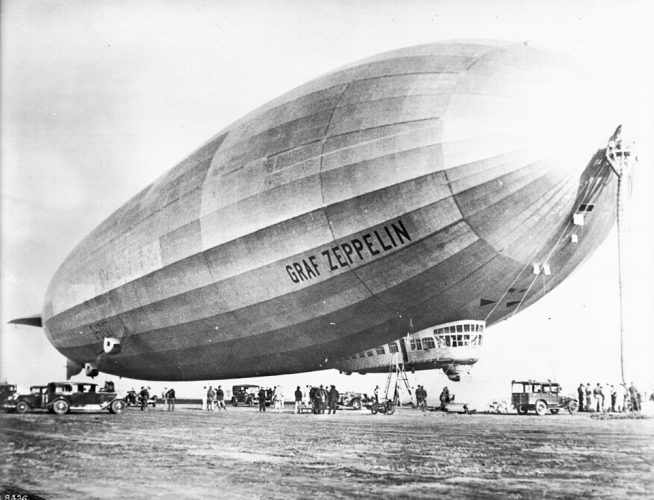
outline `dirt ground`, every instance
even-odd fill
[[[0,414],[0,481],[4,493],[18,490],[49,499],[92,498],[369,498],[373,497],[410,498],[579,498],[654,498],[654,419],[630,420],[597,420],[584,415],[530,416],[506,415],[462,415],[401,409],[391,416],[373,415],[366,411],[342,411],[335,415],[295,415],[289,410],[260,414],[252,408],[229,408],[226,412],[208,413],[196,407],[179,407],[173,414],[158,408],[142,412],[131,408],[119,416],[101,413],[58,416],[47,414]]]

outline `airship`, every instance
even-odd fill
[[[521,43],[473,42],[439,42],[391,51],[343,67],[296,88],[234,122],[119,208],[77,245],[56,272],[47,289],[41,316],[30,321],[41,324],[49,340],[68,360],[68,374],[101,372],[147,380],[201,380],[295,373],[334,367],[333,362],[394,340],[409,332],[458,321],[483,321],[488,327],[523,310],[557,286],[601,244],[615,221],[618,177],[606,158],[606,142],[618,124],[606,105],[612,95],[595,95],[599,83],[567,57]]]

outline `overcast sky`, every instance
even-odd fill
[[[455,38],[510,39],[565,52],[598,70],[617,89],[596,105],[600,111],[608,103],[624,103],[625,117],[641,144],[641,158],[629,211],[626,258],[628,376],[654,387],[652,324],[654,305],[654,240],[652,228],[652,90],[654,86],[651,51],[653,43],[650,2],[556,2],[469,2],[321,1],[233,2],[167,1],[152,2],[86,1],[36,2],[2,1],[2,298],[1,377],[24,386],[64,377],[64,358],[51,347],[40,330],[5,324],[9,319],[40,312],[45,290],[54,271],[77,242],[125,201],[230,122],[280,94],[339,66],[388,49]],[[580,381],[616,382],[619,376],[616,241],[613,232],[600,250],[566,282],[535,305],[489,330],[484,355],[472,372],[472,376],[453,390],[471,399],[506,395],[511,377],[556,378],[571,388]],[[338,383],[340,388],[371,389],[382,376],[337,376],[334,372],[255,379],[265,384]],[[440,371],[417,373],[413,380],[434,392],[447,382]],[[182,393],[197,394],[202,383],[176,384]],[[139,383],[122,379],[122,388]],[[148,384],[157,390],[168,384]]]

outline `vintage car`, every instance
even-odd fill
[[[339,394],[338,409],[349,409],[360,410],[362,407],[362,402],[365,396],[361,393],[353,392],[344,392]]]
[[[248,384],[243,384],[241,385],[236,385],[232,386],[232,395],[231,404],[234,406],[238,406],[238,404],[244,404],[248,406],[253,406],[257,402],[258,404],[258,392],[260,387],[258,385]]]
[[[107,410],[112,413],[121,413],[126,406],[125,401],[117,396],[116,392],[112,392],[104,390],[106,386],[98,390],[98,385],[91,383],[65,382],[52,382],[47,385],[45,408],[49,411],[58,414],[64,414],[76,410]]]
[[[0,383],[0,404],[4,405],[7,402],[15,399],[16,395],[16,385],[12,384],[4,383]]]
[[[561,387],[558,383],[550,381],[543,382],[531,380],[523,381],[513,381],[512,382],[512,405],[519,414],[527,414],[530,410],[541,416],[549,412],[556,415],[561,409],[565,409],[571,414],[577,410],[578,406],[577,400],[571,397],[561,395]]]
[[[8,400],[3,404],[3,408],[9,411],[13,410],[19,413],[25,413],[37,409],[45,409],[45,403],[47,391],[47,386],[34,385],[30,387],[30,392],[27,394],[21,394]]]

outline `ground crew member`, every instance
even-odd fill
[[[335,414],[336,412],[339,396],[339,394],[334,385],[331,385],[331,387],[328,395],[329,405],[329,410],[328,414]]]
[[[373,395],[374,393],[374,398],[376,403],[379,403],[379,386],[377,385],[374,390]]]
[[[175,402],[176,396],[174,388],[170,388],[167,392],[166,394],[167,402],[167,410],[170,411],[174,411],[175,409]]]
[[[260,389],[258,393],[259,403],[259,412],[264,412],[266,411],[266,407],[265,403],[266,401],[266,393],[265,389],[261,388]]]
[[[634,384],[632,381],[628,391],[630,396],[631,402],[631,407],[633,412],[637,412],[640,411],[640,396],[637,389]]]
[[[212,386],[209,386],[208,390],[207,391],[207,411],[214,411],[214,402],[216,395],[215,391]]]
[[[297,386],[296,390],[294,394],[295,398],[295,410],[296,414],[300,414],[301,413],[302,405],[302,401],[303,397],[302,392],[300,389],[300,386]]]
[[[612,384],[610,387],[611,408],[611,412],[615,412],[616,410],[617,393],[616,389]]]
[[[577,390],[578,391],[579,411],[582,412],[584,411],[584,400],[585,402],[584,394],[584,392],[585,394],[583,382],[582,384],[581,382]]]
[[[603,408],[603,397],[601,385],[597,382],[596,386],[593,391],[593,395],[595,399],[595,404],[596,412],[601,412]]]
[[[327,392],[323,385],[320,385],[319,391],[320,409],[320,413],[323,415],[327,406]]]
[[[586,411],[591,412],[592,410],[593,405],[592,396],[592,390],[589,382],[588,384],[587,382],[585,390],[586,400]]]
[[[219,385],[216,391],[217,403],[217,408],[219,409],[226,410],[226,407],[224,403],[224,392],[221,387],[220,385]]]
[[[420,385],[419,384],[415,391],[416,401],[416,407],[419,408],[421,407],[422,390]]]
[[[422,396],[421,400],[422,404],[422,409],[423,413],[426,409],[427,407],[427,391],[423,388],[425,387],[421,386],[421,390]]]
[[[444,387],[441,393],[439,398],[440,400],[440,408],[442,411],[446,411],[447,403],[448,405],[450,398],[448,386]]]
[[[143,385],[139,394],[140,407],[141,411],[144,411],[147,406],[149,398],[149,393],[147,389],[146,389]]]

